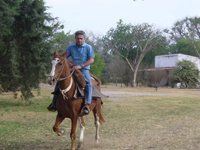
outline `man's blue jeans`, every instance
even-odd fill
[[[86,88],[85,103],[87,104],[91,104],[92,98],[92,83],[90,73],[88,69],[82,69],[79,71],[81,71],[84,76],[84,77],[86,81]]]

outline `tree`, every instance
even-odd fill
[[[0,19],[1,17],[0,26],[0,31],[1,29],[0,36],[0,59],[0,84],[5,91],[12,90],[14,91],[19,85],[17,82],[18,78],[18,72],[17,68],[18,66],[17,61],[15,48],[16,48],[15,44],[13,28],[13,24],[15,19],[15,15],[17,14],[17,9],[19,5],[19,0],[17,0],[14,2],[13,0],[9,0],[5,1],[6,0],[0,0]]]
[[[198,56],[200,58],[200,25],[200,17],[192,17],[190,18],[186,17],[186,18],[176,22],[170,31],[166,31],[171,34],[171,39],[173,39],[173,42],[177,43],[177,42],[186,40],[184,41],[190,42],[190,46],[191,44],[193,48],[189,50],[193,51],[191,50],[195,51],[190,53],[196,53],[195,56]]]
[[[137,73],[140,65],[145,55],[150,51],[157,48],[157,47],[162,46],[164,42],[165,43],[166,39],[162,35],[160,31],[154,29],[151,25],[147,24],[134,25],[134,26],[130,24],[124,24],[122,20],[120,20],[117,24],[117,25],[116,29],[110,29],[107,34],[104,38],[105,48],[110,53],[116,54],[120,56],[124,59],[131,70],[133,74],[133,78],[132,83],[133,81],[133,86],[136,86]]]
[[[196,86],[200,79],[199,72],[198,68],[195,65],[195,64],[189,61],[185,60],[181,61],[177,64],[177,67],[175,71],[174,72],[174,77],[176,81],[182,83],[183,86],[184,84],[187,88],[196,87]]]
[[[109,78],[109,81],[112,82],[116,83],[116,84],[120,82],[120,83],[124,83],[127,87],[130,82],[131,78],[131,74],[130,70],[127,65],[126,62],[117,55],[113,55],[112,54],[111,59],[107,66],[107,70],[106,68],[108,75],[105,77]]]
[[[165,44],[163,41],[163,44],[159,46],[158,47],[153,49],[147,53],[144,57],[142,62],[140,66],[142,66],[139,68],[143,69],[144,68],[148,69],[146,68],[154,68],[155,62],[155,56],[160,55],[164,55],[168,53],[169,53],[170,50],[168,44],[169,44],[166,40]]]
[[[52,47],[51,45],[51,50],[52,52],[57,51],[62,51],[62,52],[66,50],[67,45],[68,45],[74,41],[74,35],[70,34],[70,32],[66,33],[63,31],[59,32],[57,32],[53,34],[53,37],[51,41]]]
[[[196,17],[192,17],[190,18],[186,17],[186,18],[176,22],[174,25],[174,27],[172,27],[171,32],[170,32],[174,40],[176,41],[183,38],[195,40],[193,39],[200,39],[200,30],[199,26],[200,22],[200,18]]]
[[[198,56],[197,55],[195,51],[194,47],[191,41],[192,40],[181,38],[183,39],[179,39],[175,44],[170,45],[170,52],[173,53],[180,53],[194,56]]]
[[[97,51],[95,54],[95,60],[93,64],[91,66],[91,72],[95,75],[101,79],[102,79],[103,72],[105,68],[105,64],[103,59],[99,53]]]
[[[53,30],[59,27],[58,22],[55,22],[55,19],[51,17],[45,12],[46,8],[43,1],[39,0],[25,0],[27,1],[22,1],[20,5],[18,14],[15,18],[14,26],[15,28],[15,37],[18,54],[19,70],[19,76],[20,74],[19,82],[21,87],[21,91],[25,99],[32,97],[31,88],[39,86],[40,81],[44,76],[47,66],[46,62],[50,57],[50,53],[48,45],[48,38],[53,35]],[[49,23],[44,23],[47,21]]]
[[[1,64],[6,64],[1,66],[1,72],[3,72],[3,75],[1,75],[1,81],[2,87],[12,91],[20,89],[24,98],[28,99],[32,96],[31,89],[38,87],[39,83],[45,76],[46,70],[48,67],[47,62],[50,62],[50,46],[49,42],[53,33],[61,27],[58,21],[54,18],[52,18],[50,14],[46,13],[46,8],[44,4],[43,0],[21,0],[13,1],[1,1],[3,4],[3,11],[0,11],[2,15],[7,16],[1,18],[2,23],[0,28],[5,32],[1,36],[1,40],[4,44],[1,48],[2,54],[1,54],[4,59],[1,60]]]

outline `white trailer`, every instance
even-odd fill
[[[178,62],[181,61],[185,60],[193,62],[199,70],[200,72],[200,59],[197,57],[192,56],[183,54],[170,54],[168,55],[159,55],[155,57],[155,68],[161,68],[172,67],[176,67]]]

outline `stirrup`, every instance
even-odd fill
[[[81,116],[88,115],[90,112],[89,104],[85,104],[87,105],[83,106],[82,110],[81,108],[81,113],[79,115]]]

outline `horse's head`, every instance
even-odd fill
[[[53,59],[51,63],[52,63],[52,68],[50,73],[49,78],[48,80],[49,84],[53,84],[53,83],[61,78],[65,77],[67,72],[68,69],[69,71],[69,68],[70,67],[67,66],[66,60],[66,56],[65,54],[61,55],[57,52],[54,52],[53,57]],[[68,68],[67,69],[66,67],[68,67]]]

